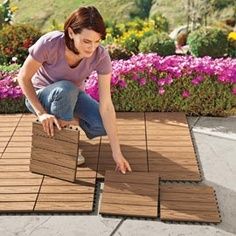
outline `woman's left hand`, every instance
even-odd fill
[[[130,166],[128,161],[126,160],[122,154],[121,152],[120,154],[119,154],[115,156],[113,155],[114,160],[116,163],[116,167],[115,171],[119,171],[124,174],[125,174],[127,170],[131,172],[132,170]]]

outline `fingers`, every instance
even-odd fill
[[[49,124],[49,132],[52,138],[54,136],[54,132],[53,121],[54,120],[50,119]]]
[[[60,120],[59,122],[55,116],[50,114],[45,113],[39,116],[39,121],[41,122],[45,133],[47,133],[47,135],[53,137],[54,135],[54,123],[57,126],[58,130],[61,130]]]
[[[128,162],[125,162],[125,166],[128,171],[131,172],[132,172],[132,170]]]
[[[132,170],[128,162],[129,161],[124,160],[123,162],[117,164],[115,171],[119,171],[124,174],[126,173],[126,170],[129,170],[127,171],[132,172]]]
[[[62,130],[61,129],[60,125],[57,119],[55,117],[54,120],[53,120],[56,125],[58,129],[58,130]]]
[[[53,120],[49,118],[49,119],[44,120],[42,123],[44,130],[44,132],[46,132],[48,136],[53,136],[54,134],[53,124]]]

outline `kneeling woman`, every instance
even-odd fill
[[[36,115],[43,126],[44,130],[48,135],[53,136],[53,126],[56,125],[59,130],[63,127],[69,125],[73,119],[79,119],[79,124],[86,134],[89,139],[99,136],[108,135],[109,141],[111,146],[113,158],[116,163],[116,170],[120,171],[124,173],[131,170],[129,163],[124,157],[121,151],[117,133],[115,113],[111,98],[110,89],[111,71],[112,73],[111,61],[108,53],[100,44],[100,40],[105,38],[106,34],[105,25],[102,17],[95,7],[82,7],[73,12],[66,21],[64,27],[64,32],[58,31],[49,32],[41,37],[34,45],[29,48],[29,54],[20,71],[18,77],[18,81],[21,88],[26,97],[26,105],[29,110]],[[99,103],[84,92],[83,85],[85,80],[94,69],[98,73],[99,95]]]

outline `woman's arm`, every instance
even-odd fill
[[[41,66],[41,63],[35,60],[29,55],[21,68],[17,78],[19,84],[24,94],[30,102],[33,108],[37,115],[41,114],[46,113],[46,112],[42,106],[38,99],[31,80],[33,76],[36,72]]]
[[[99,109],[103,122],[103,124],[106,130],[108,136],[112,151],[113,158],[117,165],[115,170],[118,170],[125,174],[126,170],[131,171],[131,170],[130,166],[128,162],[124,157],[121,151],[117,133],[116,121],[116,117],[114,107],[111,99],[110,84],[111,78],[111,74],[106,74],[108,75],[99,75],[98,77],[99,91]]]
[[[59,124],[55,116],[48,114],[47,113],[41,104],[37,96],[35,91],[31,80],[33,76],[41,66],[42,64],[34,59],[29,55],[23,65],[17,77],[17,80],[23,92],[23,93],[29,101],[37,115],[40,121],[43,125],[44,130],[49,136],[53,136],[54,133],[53,128],[53,123],[57,124],[58,129],[61,129]]]

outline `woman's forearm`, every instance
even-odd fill
[[[107,133],[108,137],[111,147],[113,155],[113,157],[120,155],[121,152],[120,147],[117,131],[116,121],[116,117],[114,108],[113,104],[111,105],[110,105],[106,108],[102,109],[101,107],[100,112],[103,122],[103,124]]]

